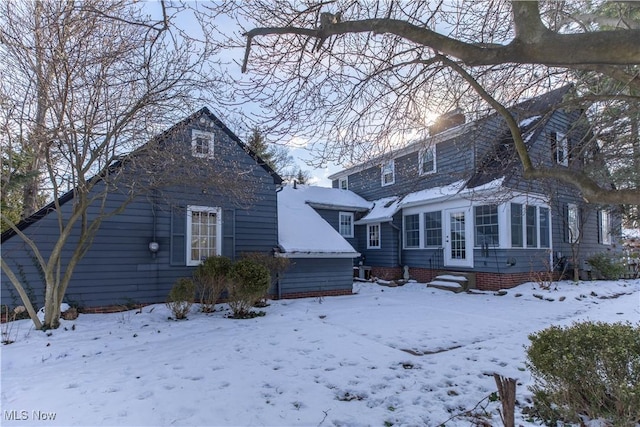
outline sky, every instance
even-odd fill
[[[491,425],[500,425],[499,402],[490,402],[488,397],[497,390],[493,373],[517,379],[516,425],[526,427],[543,425],[522,413],[531,402],[533,379],[525,361],[529,335],[551,325],[568,326],[577,321],[631,322],[637,325],[640,320],[640,279],[633,280],[553,283],[547,291],[535,283],[526,283],[501,293],[476,291],[456,294],[415,283],[394,287],[356,281],[350,296],[270,301],[262,317],[240,320],[230,318],[227,304],[218,304],[214,313],[204,314],[194,305],[187,320],[175,321],[164,304],[114,314],[81,314],[76,320],[62,320],[61,328],[46,332],[34,331],[28,319],[2,325],[3,337],[15,342],[0,346],[1,367],[0,422],[3,426],[381,426],[435,426],[445,423],[447,427],[476,425],[466,412],[472,411]],[[605,425],[588,421],[590,427]]]

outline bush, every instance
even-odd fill
[[[176,282],[169,293],[166,306],[173,312],[175,320],[185,319],[195,299],[195,284],[191,279],[185,278],[179,278]]]
[[[227,287],[229,273],[233,264],[230,259],[222,256],[215,256],[207,258],[202,264],[200,264],[194,272],[194,280],[202,312],[213,312],[217,301],[222,293]]]
[[[270,278],[270,286],[274,286],[278,280],[279,276],[290,267],[290,258],[277,257],[270,253],[258,252],[249,252],[247,253],[242,253],[241,256],[244,259],[249,259],[258,263],[264,266],[269,270]],[[266,292],[260,299],[261,301],[266,300]],[[267,305],[264,301],[263,306]]]
[[[269,289],[270,281],[269,270],[263,265],[251,259],[242,259],[233,264],[230,273],[230,280],[228,286],[228,302],[233,312],[234,318],[241,318],[252,317],[250,310],[256,302],[262,298]]]
[[[596,269],[603,279],[612,280],[616,280],[622,277],[626,271],[626,266],[619,260],[613,258],[608,254],[603,252],[588,258],[587,262]]]
[[[527,366],[531,371],[536,383],[530,388],[534,395],[533,414],[554,425],[559,421],[580,423],[583,416],[592,419],[604,418],[617,426],[633,426],[640,421],[640,326],[635,327],[628,323],[609,324],[601,322],[585,322],[562,328],[554,326],[529,336],[532,345],[527,349]]]

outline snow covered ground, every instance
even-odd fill
[[[247,320],[229,320],[225,305],[218,305],[219,311],[209,315],[194,310],[187,321],[168,321],[169,312],[162,304],[116,314],[82,314],[75,321],[64,321],[60,329],[46,333],[34,331],[28,319],[13,323],[11,333],[16,342],[1,347],[2,366],[1,395],[2,425],[206,426],[211,425],[240,426],[347,426],[382,425],[471,426],[470,418],[453,416],[471,409],[496,389],[493,372],[518,379],[517,425],[535,425],[520,413],[530,396],[527,386],[533,381],[525,367],[525,348],[528,334],[551,325],[568,325],[578,320],[640,321],[640,279],[614,282],[559,283],[557,290],[543,291],[534,284],[524,284],[500,296],[493,293],[455,294],[412,283],[394,289],[368,283],[354,283],[354,296],[272,301],[264,317]],[[497,411],[499,403],[482,402],[476,410],[489,412],[491,425],[501,425]]]

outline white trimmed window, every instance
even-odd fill
[[[338,183],[338,187],[339,189],[348,190],[348,177],[343,177],[345,178],[339,178]]]
[[[436,151],[435,146],[431,146],[420,150],[419,155],[419,174],[422,175],[428,174],[436,172]]]
[[[350,212],[339,212],[339,232],[343,237],[350,238],[354,238],[354,214]]]
[[[222,251],[222,233],[221,208],[214,207],[192,206],[187,206],[187,213],[186,240],[187,243],[186,254],[187,265],[193,266],[198,265],[204,260],[211,256],[220,255]]]
[[[493,247],[499,246],[499,234],[498,213],[498,209],[497,205],[482,205],[474,207],[475,231],[475,246],[480,247],[486,245]]]
[[[568,166],[569,158],[569,147],[568,140],[565,134],[557,132],[551,132],[551,148],[555,163],[565,166]]]
[[[191,150],[194,157],[209,158],[213,158],[214,154],[214,133],[193,129],[192,132]]]
[[[404,248],[420,248],[420,214],[413,214],[411,215],[406,215],[403,217],[404,229]]]
[[[381,247],[380,234],[380,224],[367,224],[367,237],[368,235],[367,244],[367,249],[378,249]]]
[[[393,159],[383,163],[381,167],[381,182],[382,186],[394,184],[395,180],[395,163]]]
[[[570,243],[575,243],[579,242],[580,238],[579,212],[577,205],[573,204],[568,204],[567,209],[567,225],[568,239]]]
[[[611,214],[609,210],[599,210],[599,232],[601,243],[607,245],[612,245],[611,226]]]

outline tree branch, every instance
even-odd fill
[[[284,35],[289,34],[320,38],[327,38],[331,36],[359,33],[392,34],[447,55],[452,56],[471,66],[494,65],[509,63],[536,64],[563,67],[582,65],[631,65],[640,63],[640,30],[622,30],[572,34],[559,34],[552,32],[536,23],[539,15],[531,11],[533,2],[515,2],[514,9],[520,13],[516,20],[519,24],[517,38],[507,45],[483,43],[473,44],[463,42],[402,20],[381,18],[339,22],[325,27],[312,29],[296,27],[259,27],[246,32],[247,42],[242,69],[245,73],[252,40],[255,36]]]

